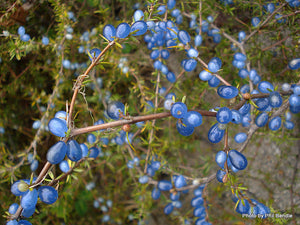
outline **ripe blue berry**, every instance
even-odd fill
[[[216,118],[218,122],[222,124],[226,124],[230,122],[231,122],[232,118],[232,113],[230,109],[226,107],[222,107],[222,109],[221,107],[217,113]]]
[[[246,141],[247,137],[247,134],[242,132],[237,134],[236,134],[234,138],[234,140],[238,143],[244,143],[242,142]]]
[[[42,44],[44,45],[48,45],[49,43],[49,38],[47,37],[43,37],[42,40]]]
[[[134,16],[134,21],[144,20],[144,14],[142,10],[136,10],[134,13],[133,18]]]
[[[116,36],[116,30],[114,26],[110,24],[107,24],[103,29],[103,36],[110,41],[113,41],[115,36]]]
[[[227,154],[223,151],[220,151],[216,154],[215,159],[215,160],[219,167],[222,167],[220,168],[224,169],[224,165],[227,158]]]
[[[121,39],[125,38],[129,35],[130,31],[130,27],[129,24],[125,23],[122,23],[118,25],[116,29],[116,35],[114,35],[118,38],[122,38]]]
[[[47,204],[53,204],[58,198],[58,193],[56,189],[50,186],[43,186],[39,188],[38,191],[39,199],[40,197],[41,201]]]
[[[239,170],[244,170],[247,166],[248,163],[246,157],[241,153],[236,150],[232,149],[234,150],[230,150],[228,154],[230,161],[233,166]]]
[[[275,91],[273,92],[271,92],[268,98],[269,98],[269,102],[270,106],[274,108],[279,107],[282,105],[282,98],[280,94],[278,93],[280,92]]]
[[[296,58],[292,60],[291,60],[288,65],[289,68],[293,70],[299,69],[300,67],[300,58]]]
[[[184,30],[181,30],[179,31],[177,36],[178,36],[179,41],[185,45],[189,42],[190,42],[191,39],[189,33]]]
[[[194,207],[199,207],[203,205],[204,201],[202,197],[203,196],[198,196],[194,197],[191,201],[191,206]]]
[[[181,188],[185,186],[186,185],[186,181],[184,177],[185,176],[179,175],[174,182],[174,186],[177,188]]]
[[[14,203],[10,205],[8,212],[13,215],[14,214],[15,214],[19,206],[17,203]]]
[[[24,35],[25,33],[25,28],[22,26],[20,26],[17,31],[20,36]]]
[[[65,157],[67,150],[67,146],[63,141],[59,141],[50,148],[47,153],[47,160],[52,164],[57,164],[61,162]]]
[[[226,172],[222,170],[218,170],[216,174],[216,179],[221,183],[223,183],[223,179],[226,174]]]
[[[139,36],[145,34],[147,30],[147,26],[146,22],[142,21],[137,21],[131,26],[130,33],[132,33],[132,36]]]
[[[217,92],[219,96],[226,99],[230,99],[236,97],[238,94],[238,89],[235,87],[231,86],[221,85],[220,87],[219,85]]]
[[[260,23],[260,19],[257,17],[253,17],[251,20],[252,26],[257,27],[259,24]]]
[[[148,182],[149,178],[147,175],[143,175],[145,176],[141,176],[139,179],[139,183],[144,184]]]
[[[219,127],[219,123],[217,123],[213,125],[210,129],[208,133],[208,140],[213,143],[219,143],[222,139],[224,135],[225,131],[224,129],[220,129]]]
[[[21,199],[21,205],[24,209],[28,209],[35,208],[36,205],[38,200],[38,193],[36,189],[34,189],[31,191],[29,190]]]
[[[188,124],[182,124],[184,123],[178,120],[176,124],[177,130],[180,134],[184,136],[188,136],[192,134],[194,130],[194,127]]]
[[[57,118],[54,118],[50,120],[48,124],[49,131],[56,136],[61,137],[65,137],[65,134],[68,130],[66,122],[62,120]]]
[[[249,202],[245,199],[241,200],[240,200],[237,206],[236,211],[237,212],[240,214],[245,214],[249,212],[250,206]],[[242,202],[243,200],[244,204]]]
[[[195,217],[204,218],[205,218],[206,215],[205,208],[204,206],[200,206],[200,207],[195,208],[193,214]]]
[[[194,111],[190,111],[186,113],[182,121],[184,124],[189,126],[196,127],[201,125],[202,123],[202,115],[198,112]]]
[[[59,166],[60,170],[64,173],[67,173],[70,169],[69,165],[67,161],[63,160],[64,161],[60,162]]]
[[[75,162],[79,161],[82,157],[82,151],[79,145],[76,140],[70,140],[69,142],[68,140],[67,147],[67,153],[66,153],[68,158],[72,161],[76,161]]]
[[[151,196],[154,200],[156,200],[160,198],[161,192],[158,188],[154,187],[152,191]]]
[[[170,181],[164,180],[160,180],[162,181],[159,181],[157,186],[159,190],[163,191],[167,191],[171,190],[172,186],[172,183]]]
[[[91,56],[90,59],[92,62],[94,60],[100,55],[101,51],[101,50],[97,48],[93,48],[93,49],[89,51]]]
[[[205,70],[201,71],[199,74],[199,78],[204,81],[208,81],[212,79],[214,76],[209,72]]]
[[[174,207],[172,203],[170,203],[166,205],[164,209],[164,212],[167,216],[168,215],[172,212]]]
[[[258,88],[261,93],[271,93],[269,92],[274,91],[274,87],[273,86],[270,82],[264,81],[263,81],[258,84]]]
[[[30,40],[30,36],[28,34],[24,34],[19,38],[24,42],[28,42]]]
[[[109,102],[107,109],[107,113],[110,118],[116,120],[120,118],[120,113],[124,114],[124,108],[125,108],[124,104],[118,101],[114,101],[110,103]]]
[[[191,58],[189,59],[185,62],[184,67],[185,71],[189,72],[195,69],[196,68],[197,62],[195,59]]]
[[[270,129],[274,131],[278,130],[281,126],[281,117],[278,116],[273,118],[269,121],[269,125],[268,123]]]
[[[180,102],[177,102],[173,104],[171,108],[171,115],[176,118],[181,118],[185,117],[185,116],[187,112],[187,107],[184,103]]]
[[[97,157],[99,154],[101,149],[100,149],[96,147],[93,147],[89,149],[89,158],[97,158]]]

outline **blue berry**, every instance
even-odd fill
[[[38,200],[38,193],[36,189],[34,189],[31,191],[29,190],[21,199],[21,205],[24,209],[28,209],[35,208],[36,205]]]
[[[205,207],[204,206],[200,206],[200,207],[195,208],[193,214],[195,217],[204,218],[205,218],[206,214]]]
[[[268,125],[270,129],[274,131],[278,130],[281,126],[281,117],[277,116],[278,117],[275,117],[270,120]]]
[[[60,120],[62,119],[54,118],[50,120],[48,124],[49,131],[56,136],[61,137],[65,137],[65,134],[68,130],[67,126],[66,121]]]
[[[212,87],[216,87],[220,84],[220,80],[215,76],[213,76],[208,82],[209,86]]]
[[[52,164],[58,164],[64,159],[68,148],[66,144],[63,141],[59,141],[50,148],[47,153],[47,161],[51,163]]]
[[[178,37],[179,41],[185,45],[189,42],[190,42],[190,38],[191,40],[189,33],[183,30],[180,30],[178,33]]]
[[[49,38],[47,37],[43,37],[42,40],[42,44],[44,45],[48,45],[49,43]]]
[[[181,122],[178,120],[176,124],[177,130],[181,135],[185,136],[189,136],[193,133],[194,129],[194,127],[188,124],[183,124],[183,122]]]
[[[153,188],[151,195],[151,197],[155,200],[159,199],[161,193],[159,189],[155,187],[156,188]]]
[[[25,28],[22,26],[20,26],[17,31],[20,36],[24,35],[25,33]]]
[[[58,198],[58,193],[56,189],[50,186],[43,186],[39,188],[38,191],[39,199],[40,197],[41,201],[47,204],[53,204]]]
[[[158,7],[157,10],[158,11],[157,14],[159,15],[163,15],[164,14],[166,10],[166,6],[164,5],[162,5]]]
[[[296,58],[292,60],[288,63],[288,67],[293,70],[299,69],[300,67],[300,58]]]
[[[231,122],[232,118],[232,113],[230,109],[226,107],[223,107],[219,109],[216,116],[217,121],[222,124],[226,124],[230,122]]]
[[[223,179],[226,174],[226,172],[222,170],[218,170],[216,174],[216,179],[221,183],[223,183]]]
[[[145,34],[147,31],[147,26],[146,22],[142,21],[137,21],[131,26],[130,33],[132,33],[132,36],[139,36]]]
[[[185,179],[184,176],[180,175],[179,175],[174,182],[174,186],[177,188],[181,188],[185,186],[187,185],[185,184],[187,184]]]
[[[224,165],[227,158],[227,154],[223,151],[220,151],[216,154],[215,159],[215,160],[219,167],[222,167],[220,168],[224,169]]]
[[[174,8],[176,4],[176,0],[168,0],[167,5],[167,7],[169,10]]]
[[[239,52],[234,54],[234,59],[240,61],[246,61],[247,58],[246,55],[245,55],[242,53]]]
[[[232,165],[239,170],[243,170],[247,167],[248,163],[246,157],[241,153],[236,150],[235,151],[234,149],[229,151],[228,156]]]
[[[270,82],[264,81],[263,81],[258,84],[258,88],[261,93],[271,93],[269,92],[274,91],[274,87],[273,86]]]
[[[144,20],[144,14],[142,10],[136,10],[134,13],[133,18],[134,16],[134,21]]]
[[[162,181],[159,181],[157,186],[159,190],[163,191],[167,191],[171,190],[172,186],[172,183],[170,181],[164,180],[160,180]]]
[[[14,214],[15,214],[19,206],[17,203],[14,203],[10,205],[8,212],[13,215]]]
[[[195,59],[191,58],[189,59],[185,62],[184,67],[185,71],[189,72],[195,69],[196,68],[197,62]]]
[[[198,35],[195,36],[194,42],[195,46],[200,46],[202,43],[202,36],[198,34]]]
[[[66,153],[68,158],[72,161],[76,161],[75,162],[79,161],[82,157],[82,151],[79,144],[78,144],[76,140],[70,140],[69,142],[68,140],[67,147],[67,153]]]
[[[185,117],[185,116],[187,112],[187,107],[184,103],[180,102],[177,102],[173,104],[171,110],[171,115],[176,118],[181,118]]]
[[[115,36],[116,36],[116,30],[114,26],[110,24],[107,24],[103,29],[103,36],[110,41],[113,41]]]
[[[280,94],[278,93],[280,92],[275,91],[273,92],[271,92],[269,96],[269,102],[270,106],[274,108],[276,107],[280,107],[282,104],[282,98]]]
[[[96,147],[93,147],[89,149],[89,158],[98,158],[96,157],[100,154],[100,150],[102,150]]]
[[[107,113],[110,118],[116,120],[120,118],[120,113],[124,114],[124,108],[125,108],[124,104],[118,101],[114,101],[110,103],[109,102],[107,109]]]
[[[182,121],[184,124],[189,126],[196,127],[201,125],[202,123],[202,115],[198,112],[194,111],[190,111],[186,113]]]
[[[198,196],[194,197],[191,201],[191,206],[194,207],[199,207],[203,205],[204,201],[202,197],[203,196]]]
[[[268,121],[269,116],[268,115],[266,112],[263,112],[257,116],[255,122],[255,123],[258,127],[262,127],[266,125]]]
[[[241,68],[243,69],[240,69],[238,75],[242,78],[244,79],[248,77],[249,76],[249,72],[245,69]]]
[[[174,207],[172,203],[170,203],[166,205],[164,209],[164,212],[167,216],[168,215],[172,212]]]
[[[92,61],[96,59],[98,59],[96,58],[100,55],[101,51],[101,50],[97,48],[93,48],[93,49],[89,51],[91,56],[90,59]]]
[[[215,61],[210,61],[208,64],[208,70],[212,72],[212,73],[216,73],[220,68],[220,65]]]
[[[24,42],[28,42],[30,40],[30,36],[28,34],[24,34],[19,38]]]
[[[148,182],[149,178],[147,175],[143,175],[145,176],[141,176],[139,179],[139,183],[144,184]]]
[[[237,206],[236,211],[237,212],[240,214],[245,214],[249,212],[250,206],[249,202],[245,199],[241,200],[240,200]],[[244,204],[242,202],[243,200]]]
[[[242,132],[237,134],[236,134],[234,138],[234,139],[237,143],[241,143],[245,142],[247,138],[247,134]]]
[[[116,29],[116,35],[114,35],[118,38],[122,38],[121,39],[125,38],[129,35],[130,31],[130,27],[129,24],[125,23],[122,23],[118,25]]]
[[[34,159],[31,164],[30,167],[31,171],[33,171],[33,172],[37,169],[39,164],[38,160]]]
[[[291,121],[286,121],[284,124],[285,128],[288,129],[293,129],[294,127],[294,123]]]
[[[60,162],[59,166],[60,170],[64,173],[67,173],[70,169],[69,165],[67,161],[63,160],[64,161]]]
[[[204,81],[208,81],[212,79],[214,76],[209,72],[205,70],[201,71],[199,74],[199,78]]]
[[[208,133],[208,140],[213,143],[219,143],[222,139],[224,135],[225,131],[224,129],[220,129],[219,127],[219,123],[217,123],[213,125],[210,129]]]
[[[251,20],[252,25],[253,27],[257,27],[259,25],[260,21],[261,20],[257,17],[253,17]]]
[[[231,86],[221,85],[220,87],[219,85],[217,92],[219,96],[226,99],[230,99],[236,97],[238,94],[238,89],[235,87]]]
[[[242,116],[239,111],[235,110],[231,110],[232,114],[232,118],[231,122],[237,124],[241,123],[242,121]]]

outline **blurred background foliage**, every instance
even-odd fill
[[[46,152],[58,139],[45,130],[48,122],[58,110],[66,110],[66,103],[71,102],[72,88],[76,77],[84,72],[84,68],[89,64],[87,49],[97,48],[102,49],[106,46],[105,40],[99,35],[106,24],[117,25],[122,22],[132,23],[133,7],[138,3],[141,9],[147,13],[146,2],[127,0],[82,0],[70,1],[44,0],[21,1],[1,1],[0,31],[8,31],[10,35],[0,37],[1,46],[0,55],[2,61],[0,65],[0,126],[5,129],[5,133],[0,135],[1,146],[0,165],[0,214],[4,215],[11,203],[20,201],[9,192],[12,181],[30,177],[31,172],[27,160],[22,161],[26,151],[35,139],[37,144],[34,153],[39,162],[39,166],[35,173],[39,172],[46,161]],[[192,216],[192,209],[189,204],[192,195],[186,195],[183,208],[171,216],[162,216],[162,210],[168,200],[167,194],[158,201],[151,200],[151,186],[138,184],[138,171],[128,169],[126,163],[130,158],[126,145],[119,146],[111,142],[107,145],[99,142],[104,155],[96,160],[83,163],[66,182],[61,182],[59,189],[59,200],[53,205],[38,204],[38,210],[30,221],[34,224],[100,224],[104,215],[110,215],[110,224],[137,224],[139,220],[147,220],[149,224],[183,224],[183,220]],[[146,100],[154,100],[157,74],[152,65],[148,50],[142,38],[131,37],[121,42],[123,49],[114,46],[105,56],[101,64],[92,71],[84,88],[76,101],[76,128],[91,125],[98,119],[105,119],[105,106],[108,100],[118,100],[128,105],[130,115],[147,114],[152,113],[146,107]],[[216,152],[222,148],[222,144],[212,145],[207,141],[207,131],[215,120],[211,118],[204,118],[204,124],[189,137],[181,137],[175,129],[175,119],[170,118],[156,121],[154,141],[149,145],[152,122],[145,123],[145,127],[134,141],[134,145],[143,165],[147,148],[152,147],[152,156],[156,155],[164,166],[154,179],[170,178],[170,174],[179,173],[193,177],[205,177],[215,172],[214,157]],[[281,10],[281,15],[288,15],[286,24],[279,24],[273,19],[246,43],[247,55],[252,67],[257,69],[264,80],[272,81],[276,86],[285,82],[293,83],[298,82],[299,73],[286,69],[287,63],[299,55],[299,14],[293,15],[295,9],[286,6]],[[267,17],[262,7],[264,1],[237,1],[233,7],[225,6],[218,1],[203,1],[202,18],[212,15],[215,19],[215,25],[236,38],[239,31],[243,30],[249,33],[254,29],[250,26],[252,16]],[[176,83],[172,90],[180,101],[184,95],[189,109],[210,109],[227,103],[216,97],[215,90],[199,80],[198,75],[201,70],[201,66],[195,71],[185,74],[183,79]],[[254,222],[234,212],[234,205],[230,199],[230,194],[225,186],[212,182],[207,189],[206,196],[209,207],[209,221],[215,224],[249,224]],[[230,65],[234,52],[231,48],[231,42],[224,38],[216,45],[208,35],[203,34],[203,42],[199,50],[201,59],[206,62],[213,57],[219,57],[223,60],[222,75],[229,81],[236,85],[244,85],[246,81],[240,79],[235,68]],[[171,57],[167,62],[169,67],[177,76],[181,70],[180,63],[184,56],[182,51],[171,50]],[[175,6],[187,14],[199,14],[199,1],[181,1]],[[298,126],[294,131],[282,130],[282,142],[289,148],[294,145],[299,138]],[[104,201],[113,200],[113,206],[106,212],[92,205],[100,196]],[[20,40],[16,30],[22,24],[32,39],[26,43]],[[101,133],[94,133],[98,137],[114,138],[121,129],[117,128]],[[118,66],[121,57],[126,57],[129,72],[125,75]],[[62,61],[67,59],[79,65],[77,69],[66,69],[62,67]],[[189,28],[189,18],[185,17],[180,27],[195,35],[195,31]],[[37,136],[37,130],[32,128],[34,122],[46,115]],[[67,27],[73,27],[72,39],[66,39]],[[50,38],[50,44],[46,46],[40,41],[44,35]],[[259,135],[269,137],[269,129],[262,128]],[[160,86],[168,87],[170,83],[162,76]],[[270,219],[264,222],[257,220],[256,223],[275,224],[280,223]],[[81,143],[86,141],[86,135],[81,135],[75,139]],[[238,175],[246,179],[250,172],[245,170]],[[272,196],[265,200],[267,205],[272,207]],[[77,19],[71,20],[68,15],[71,10]],[[56,167],[53,172],[56,177],[62,172]],[[238,127],[232,126],[231,135],[233,136]],[[80,46],[84,46],[84,53],[77,52]],[[88,32],[88,39],[84,41],[84,32]],[[299,201],[295,207],[299,216]],[[132,132],[138,131],[137,127],[133,125]],[[154,1],[156,9],[161,2]],[[268,1],[281,4],[285,1]],[[247,152],[249,156],[255,158],[251,152]],[[155,20],[163,19],[154,15]],[[292,210],[289,205],[285,212]],[[6,218],[0,217],[2,224]],[[278,139],[277,132],[273,139]],[[21,167],[14,167],[21,162]],[[162,107],[157,111],[165,111]],[[290,154],[288,149],[285,153]]]

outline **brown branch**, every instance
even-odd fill
[[[110,48],[115,44],[115,41],[112,41],[104,48],[96,59],[92,61],[92,62],[84,74],[78,77],[75,85],[73,94],[72,99],[70,105],[68,121],[68,125],[69,129],[71,128],[72,120],[72,115],[75,103],[76,98],[82,83],[92,69],[93,68],[96,66],[100,59],[108,50]]]

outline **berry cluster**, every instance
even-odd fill
[[[195,225],[209,224],[208,210],[204,193],[207,183],[215,178],[221,183],[233,183],[232,177],[239,171],[247,169],[248,161],[242,152],[245,147],[238,149],[231,149],[228,143],[228,130],[233,126],[240,125],[244,129],[268,127],[271,131],[278,131],[283,125],[287,129],[294,129],[292,114],[300,113],[300,83],[276,85],[266,80],[250,64],[251,57],[245,52],[244,41],[252,35],[240,30],[237,41],[214,25],[214,16],[208,15],[205,21],[194,14],[187,14],[176,7],[176,0],[168,0],[166,4],[155,5],[154,3],[149,5],[150,13],[137,9],[133,14],[133,23],[122,22],[117,25],[107,24],[103,27],[102,36],[108,45],[101,50],[97,47],[91,48],[89,41],[97,32],[96,28],[90,32],[84,31],[80,37],[79,53],[87,53],[90,64],[74,62],[62,57],[62,68],[75,71],[76,80],[72,100],[67,111],[58,111],[49,121],[48,126],[43,127],[43,121],[37,120],[32,124],[32,129],[44,129],[60,139],[48,149],[46,157],[47,161],[39,175],[30,179],[21,179],[12,184],[11,191],[14,195],[21,197],[20,206],[15,202],[9,207],[10,219],[6,225],[32,224],[22,218],[29,218],[34,214],[38,200],[47,204],[54,204],[58,198],[58,183],[72,173],[74,169],[87,159],[96,160],[105,156],[110,156],[108,152],[102,152],[101,146],[116,145],[126,147],[132,159],[126,161],[127,169],[139,172],[138,181],[141,185],[153,185],[151,194],[152,200],[158,200],[162,192],[166,192],[169,197],[163,211],[167,215],[182,207],[181,197],[194,187],[194,196],[191,202]],[[121,46],[121,42],[130,39],[137,40],[138,36],[142,36],[149,52],[156,80],[154,98],[143,98],[145,116],[130,116],[127,107],[107,90],[104,102],[104,119],[99,119],[91,126],[83,128],[75,128],[74,110],[77,94],[82,92],[84,81],[93,68],[101,63],[103,56],[114,45]],[[138,133],[131,132],[131,124],[136,124],[139,132],[148,129],[145,121],[153,120],[149,138],[149,147],[153,139],[155,120],[173,116],[176,120],[176,129],[181,136],[190,136],[203,122],[203,117],[210,116],[216,118],[208,132],[208,140],[215,144],[224,140],[224,149],[216,154],[215,161],[220,168],[212,178],[204,179],[203,184],[197,179],[178,173],[171,173],[168,179],[159,179],[158,172],[167,171],[168,167],[161,157],[151,153],[151,146],[147,150],[147,155],[138,155],[134,147],[134,140]],[[209,87],[214,89],[223,102],[211,111],[195,109],[190,110],[185,102],[188,97],[184,96],[181,102],[176,100],[176,94],[169,91],[184,74],[194,72],[201,67],[197,81],[207,81]],[[233,201],[236,205],[235,211],[240,214],[262,214],[265,219],[270,212],[268,207],[254,199],[250,199],[235,184],[229,187],[234,192]],[[235,52],[230,58],[231,65],[223,65],[221,57],[215,56],[206,61],[201,59],[203,41],[212,39],[214,44],[221,43],[223,35],[233,42],[232,48]],[[103,223],[111,221],[110,215],[106,214],[113,205],[112,201],[99,198],[94,201],[94,207],[99,208],[105,214],[102,219]],[[176,50],[184,53],[181,62],[182,71],[178,76],[170,63],[171,54]],[[223,76],[224,66],[230,66],[236,73],[242,85],[230,84]],[[118,61],[118,67],[123,75],[127,76],[134,72],[127,58],[121,57]],[[46,185],[45,178],[54,165],[59,165],[62,175],[58,178],[54,178]],[[250,137],[249,132],[239,132],[233,137],[237,144],[247,144]],[[39,165],[38,157],[30,152],[27,156],[31,171],[35,172]],[[287,64],[287,69],[296,70],[300,68],[300,58],[294,58]],[[273,14],[278,6],[270,2],[263,6],[266,13]],[[18,33],[22,42],[28,42],[30,37],[20,25]],[[73,27],[68,25],[65,29],[64,39],[73,40]],[[97,86],[102,88],[104,80],[99,76],[90,87],[95,90]],[[251,26],[259,28],[262,24],[259,17],[252,17]],[[76,135],[88,133],[85,144],[75,140]],[[292,0],[281,6],[299,7],[300,0]],[[184,16],[189,18],[189,30],[184,30],[179,27],[184,21]],[[52,45],[48,37],[43,36],[41,41],[44,46]],[[115,127],[123,127],[119,130],[113,130],[108,138],[103,132]],[[285,18],[276,13],[275,18],[278,23],[285,23]],[[73,23],[77,22],[74,13],[69,10],[68,17]],[[166,88],[160,84],[161,74],[170,87]],[[86,190],[92,190],[96,184],[90,183],[86,186]],[[80,76],[78,70],[87,68],[85,73]],[[220,1],[226,5],[231,5],[234,1]],[[0,134],[5,133],[5,129],[0,126]],[[151,18],[152,12],[158,20]],[[59,46],[59,52],[64,48]],[[183,223],[188,224],[189,219]],[[163,108],[159,107],[163,102]]]

